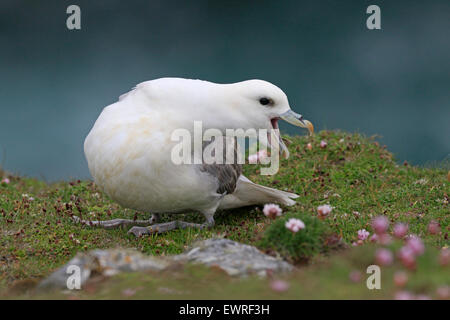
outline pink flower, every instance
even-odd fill
[[[425,249],[424,245],[422,241],[419,237],[415,236],[411,236],[407,241],[406,246],[407,246],[412,250],[415,255],[421,255],[424,253]]]
[[[352,270],[354,271],[351,271],[349,275],[349,279],[353,282],[359,282],[361,280],[362,276],[361,277],[361,272],[360,272],[356,270]]]
[[[428,231],[429,233],[434,235],[439,233],[440,231],[440,226],[438,222],[434,220],[432,220],[428,225]]]
[[[375,256],[376,261],[379,265],[383,265],[384,266],[392,264],[393,260],[393,255],[391,251],[387,249],[381,248],[376,251]]]
[[[9,178],[5,178],[1,180],[1,183],[8,184],[10,183],[10,179]]]
[[[289,288],[289,283],[285,282],[287,281],[279,280],[273,280],[270,284],[271,289],[277,292],[283,292],[288,290]]]
[[[260,161],[265,158],[267,158],[267,151],[266,149],[262,149],[255,154],[249,156],[248,159],[250,164],[255,164],[259,161]]]
[[[379,239],[378,235],[377,234],[373,234],[370,238],[370,240],[369,238],[370,242],[376,243]]]
[[[398,291],[400,292],[396,292],[394,298],[396,300],[412,300],[414,299],[414,295],[411,293],[407,291]]]
[[[439,299],[449,299],[450,297],[450,287],[446,285],[445,285],[437,288],[436,293]]]
[[[278,216],[281,216],[282,210],[278,205],[274,204],[266,204],[263,209],[263,211],[264,215],[272,219],[274,219]]]
[[[369,232],[364,229],[360,229],[362,230],[358,230],[358,239],[363,241],[367,239],[370,234]]]
[[[445,266],[449,264],[450,262],[450,249],[446,248],[442,248],[439,257],[439,262],[441,266]]]
[[[399,257],[401,261],[404,266],[410,269],[414,269],[415,267],[415,256],[414,252],[411,248],[407,246],[403,246],[399,251],[398,253],[398,257]]]
[[[332,207],[330,205],[326,204],[327,205],[322,205],[317,207],[317,210],[319,218],[323,219],[324,218],[332,211]]]
[[[252,154],[254,155],[249,155],[248,160],[250,165],[251,164],[257,164],[258,160],[258,158],[257,154]]]
[[[299,219],[291,218],[285,223],[285,227],[291,231],[295,233],[299,231],[300,230],[305,228],[305,224]]]
[[[394,275],[394,284],[398,287],[404,287],[406,284],[408,280],[408,276],[405,272],[401,271],[397,271]]]
[[[267,150],[265,149],[261,149],[263,150],[260,150],[257,152],[258,158],[263,159],[261,158],[266,158],[267,156]]]
[[[379,236],[378,240],[380,244],[385,245],[389,245],[392,241],[391,236],[385,233],[386,234],[383,234],[379,235]]]
[[[323,139],[320,143],[320,147],[322,148],[326,148],[327,146],[327,142],[324,140]]]
[[[383,216],[378,216],[372,220],[372,227],[377,234],[382,234],[386,232],[389,226],[389,221],[387,217]]]
[[[408,225],[403,223],[397,223],[394,227],[394,235],[395,237],[400,239],[404,238],[408,231]]]
[[[308,142],[307,147],[308,150],[312,150],[312,145],[313,144],[309,143]]]

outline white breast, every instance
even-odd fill
[[[219,196],[215,191],[217,187],[217,182],[207,174],[200,172],[194,165],[175,165],[171,160],[171,151],[176,142],[171,142],[171,134],[174,128],[178,128],[183,125],[183,119],[178,115],[173,114],[170,108],[152,107],[142,98],[141,93],[132,91],[120,101],[105,108],[85,140],[84,149],[90,171],[97,185],[114,200],[125,207],[148,212],[173,212],[182,211],[187,209],[198,210],[214,206]]]

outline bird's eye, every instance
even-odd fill
[[[261,98],[259,101],[261,105],[267,105],[271,103],[271,100],[267,98],[263,97],[265,98]]]

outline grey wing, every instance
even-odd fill
[[[211,164],[208,164],[203,161],[200,168],[201,171],[206,172],[210,174],[216,178],[218,183],[218,189],[215,191],[220,194],[230,194],[235,191],[237,182],[239,178],[242,173],[242,165],[238,163],[238,153],[237,142],[235,139],[231,140],[229,138],[223,137],[223,153],[222,151],[223,158],[222,165],[215,162]],[[233,147],[233,159],[234,159],[233,163],[229,164],[226,163],[226,147]],[[203,143],[203,149],[214,141]]]

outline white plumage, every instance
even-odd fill
[[[311,127],[310,123],[291,111],[287,98],[281,89],[267,82],[259,80],[252,80],[231,84],[217,84],[205,81],[176,78],[163,78],[141,83],[131,91],[121,96],[117,102],[104,108],[85,141],[84,150],[90,171],[97,185],[114,200],[125,207],[152,213],[169,213],[186,212],[190,210],[203,213],[207,220],[209,226],[214,225],[213,215],[216,210],[272,202],[292,205],[297,195],[257,185],[251,182],[243,176],[239,177],[234,193],[225,195],[217,193],[220,183],[218,177],[199,169],[198,165],[176,165],[171,160],[171,150],[177,142],[170,140],[174,129],[183,128],[192,132],[194,121],[202,121],[203,129],[216,128],[221,130],[242,128],[269,129],[277,126],[277,119],[284,118],[290,122],[303,127]],[[269,99],[271,105],[262,105],[262,98]]]

